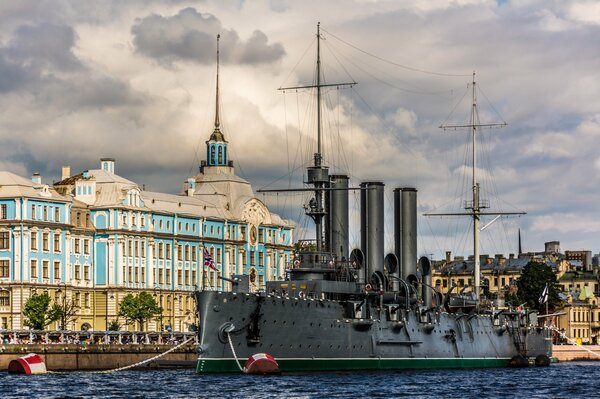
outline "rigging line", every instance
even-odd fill
[[[194,153],[192,163],[188,172],[188,176],[192,175],[192,171],[200,162],[199,150],[203,141],[201,135],[198,135],[198,140],[194,150]],[[204,109],[205,111],[202,118],[202,123],[199,125],[203,128],[206,122],[207,117],[210,107],[209,107],[212,100],[212,96],[207,96],[206,103]],[[209,92],[214,92],[215,82],[211,81],[211,86]]]
[[[374,111],[370,105],[357,91],[353,90],[361,101],[362,101],[372,114],[376,116],[379,121],[385,128],[390,133],[394,131],[388,123],[384,120],[376,113]],[[403,148],[411,155],[416,159],[418,159],[417,155],[408,147],[403,144],[395,134],[392,134],[392,136],[400,145]],[[369,130],[368,130],[371,135],[373,133]]]
[[[425,95],[434,95],[441,96],[445,94],[452,94],[456,90],[457,90],[463,86],[450,89],[439,91],[431,91],[407,89],[397,86],[380,78],[375,75],[354,62],[351,58],[347,56],[340,52],[340,55],[343,56],[347,63],[353,65],[358,69],[375,80],[383,84],[393,88],[400,91],[412,94]],[[337,58],[333,49],[331,52],[341,65],[341,62]],[[411,85],[411,83],[405,82],[404,83]]]
[[[483,91],[479,83],[477,86],[477,88],[478,92],[482,94],[488,104],[497,115],[502,121],[502,123],[507,124],[502,116],[496,109],[490,101],[486,95]]]
[[[389,64],[408,70],[421,73],[440,76],[455,77],[468,77],[473,75],[471,74],[453,74],[436,72],[424,70],[397,63],[383,58],[363,50],[356,46],[338,37],[332,33],[321,27],[321,31],[327,33],[339,41],[369,56]]]
[[[338,58],[335,51],[334,52],[334,47],[327,42],[325,42],[325,46],[331,51],[330,52],[341,67],[348,76],[349,77],[351,81],[356,82],[356,81],[350,73],[345,67],[344,65]]]
[[[456,110],[459,105],[461,105],[465,98],[467,94],[468,92],[469,94],[469,85],[467,85],[467,87],[465,90],[465,91],[459,101],[457,101],[455,105],[452,109],[449,114],[446,118],[440,125],[440,126],[444,126],[452,116]]]
[[[283,98],[284,106],[284,114],[285,134],[286,150],[287,164],[288,176],[290,173],[291,169],[290,165],[289,144],[288,122],[287,121],[287,107],[286,98],[284,94]]]
[[[294,156],[293,165],[295,165],[298,159],[299,153],[302,158],[302,143],[303,135],[300,133],[302,132],[300,116],[299,107],[300,109],[299,100],[299,94],[297,89],[295,92],[296,104],[297,124],[296,128],[299,133],[298,140],[298,144]],[[290,188],[293,177],[293,172],[290,172],[289,184]],[[284,93],[285,95],[285,90]]]
[[[304,58],[306,55],[308,51],[314,44],[317,39],[316,40],[316,36],[309,44],[300,58],[290,72],[286,78],[285,78],[280,86],[280,88],[283,87],[284,84],[289,78],[296,69],[300,63]]]
[[[287,178],[291,175],[287,172],[286,174],[279,176],[269,183],[259,188],[259,190],[262,190],[272,186],[272,185],[285,178]],[[292,173],[305,167],[308,165],[310,161],[305,162],[307,163],[298,166],[293,169],[292,168]]]

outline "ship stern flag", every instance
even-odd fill
[[[548,284],[546,283],[544,288],[539,298],[539,303],[542,304],[546,303],[548,300]]]
[[[204,256],[204,265],[209,267],[213,270],[217,271],[217,269],[208,249],[205,247],[203,252]]]

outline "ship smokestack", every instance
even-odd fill
[[[381,182],[366,182],[361,184],[361,244],[366,260],[366,282],[370,282],[372,274],[378,272],[383,277],[384,245],[384,184]]]
[[[330,175],[330,186],[333,190],[329,192],[329,222],[329,249],[335,256],[337,260],[348,259],[348,246],[349,240],[348,231],[349,227],[348,194],[348,183],[349,177],[346,175]]]
[[[394,236],[396,255],[400,262],[400,277],[407,281],[416,281],[416,262],[417,242],[416,238],[417,230],[417,214],[416,216],[417,190],[414,188],[398,188],[394,190],[394,223],[395,231]]]

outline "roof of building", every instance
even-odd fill
[[[564,273],[559,279],[559,281],[582,280],[596,280],[596,281],[600,280],[600,276],[592,271],[575,271],[571,270]]]
[[[46,199],[51,200],[69,202],[72,200],[68,197],[62,196],[50,186],[43,184],[37,184],[30,180],[7,171],[0,171],[0,198],[7,198],[22,197]]]
[[[192,215],[200,217],[215,218],[223,218],[223,212],[211,204],[201,199],[187,196],[162,193],[146,191],[141,191],[141,197],[144,202],[145,208],[155,212],[160,212],[187,215]]]
[[[223,218],[241,220],[255,224],[279,225],[288,227],[292,225],[292,222],[284,220],[278,215],[270,212],[264,203],[256,197],[249,182],[233,173],[233,167],[225,166],[204,166],[203,171],[199,174],[195,176],[196,184],[196,188],[194,192],[194,197],[199,198],[214,206],[215,208],[223,210]]]
[[[533,258],[526,256],[522,256],[517,258],[500,259],[496,258],[492,258],[487,262],[483,259],[481,262],[480,267],[482,271],[489,270],[496,272],[521,271],[531,260]],[[444,274],[449,274],[472,273],[474,269],[474,262],[471,258],[467,260],[456,261],[452,261],[441,267],[441,272]],[[548,261],[544,262],[554,268],[556,267],[555,262]]]

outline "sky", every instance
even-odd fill
[[[153,191],[179,193],[186,178],[196,174],[215,120],[216,34],[220,34],[220,79],[222,127],[238,174],[250,181],[255,189],[301,185],[303,168],[315,150],[315,99],[305,90],[276,90],[283,87],[313,84],[317,22],[321,25],[322,62],[325,83],[358,82],[355,86],[328,87],[324,94],[324,158],[333,173],[349,173],[355,186],[362,181],[384,181],[388,209],[394,187],[417,187],[419,213],[459,211],[470,189],[468,131],[439,129],[440,125],[466,124],[469,119],[472,75],[475,71],[480,123],[508,123],[503,129],[479,129],[481,155],[476,164],[484,198],[494,211],[528,213],[521,217],[501,217],[482,231],[482,253],[516,253],[519,228],[524,251],[542,251],[546,241],[560,241],[562,250],[600,250],[600,158],[595,144],[600,143],[600,5],[597,1],[527,0],[385,1],[373,0],[239,1],[131,0],[127,1],[25,0],[0,3],[0,168],[26,177],[39,171],[47,184],[60,179],[61,166],[70,165],[73,173],[98,168],[100,157],[116,158],[116,173]],[[472,252],[467,222],[459,218],[419,218],[418,254],[439,258],[448,250],[459,256]],[[279,213],[293,219],[300,213],[291,207],[306,199],[281,196],[259,197]],[[351,245],[357,245],[359,234],[351,234]],[[306,222],[298,221],[298,238]]]

